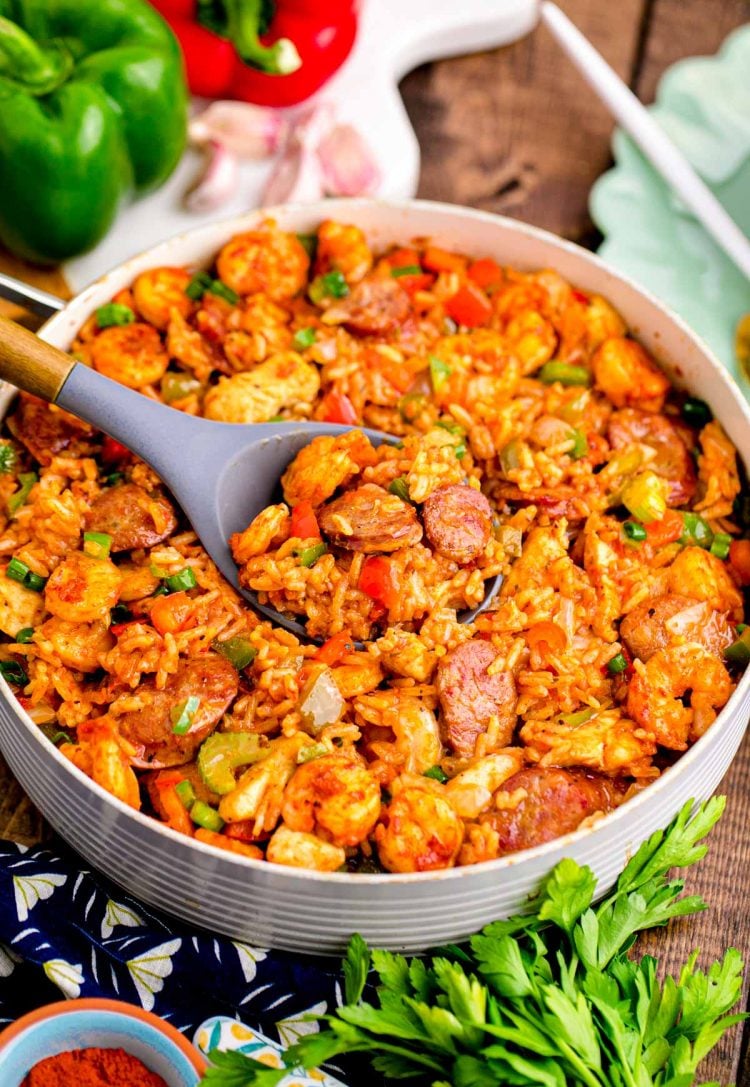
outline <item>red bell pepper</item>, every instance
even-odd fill
[[[486,324],[492,314],[492,307],[486,294],[478,287],[471,283],[466,283],[453,296],[446,300],[445,307],[446,314],[459,324],[469,328],[478,327]]]
[[[323,412],[323,421],[333,423],[348,425],[356,425],[358,421],[357,414],[349,398],[345,394],[341,394],[331,391],[324,396],[321,405]]]
[[[398,601],[398,586],[394,577],[394,569],[390,560],[382,556],[371,556],[366,559],[362,567],[357,587],[372,599],[389,609]]]
[[[195,94],[208,97],[233,98],[268,106],[291,106],[308,98],[340,67],[352,48],[357,28],[357,0],[278,0],[274,3],[267,0],[151,0],[152,4],[168,22],[182,46],[190,89]]]
[[[320,538],[320,529],[312,505],[309,501],[302,501],[291,509],[291,536],[301,539]]]

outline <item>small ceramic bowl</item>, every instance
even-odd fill
[[[168,1087],[196,1087],[207,1063],[194,1047],[172,1026],[152,1014],[125,1002],[103,999],[80,999],[53,1003],[24,1016],[0,1033],[0,1084],[4,1087],[19,1087],[30,1070],[43,1059],[71,1050],[90,1047],[120,1048],[140,1060],[150,1070],[160,1075]]]

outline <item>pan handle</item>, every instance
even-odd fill
[[[62,310],[66,304],[62,299],[48,292],[32,286],[15,278],[0,272],[0,297],[19,304],[45,319]]]
[[[9,319],[0,316],[0,378],[51,403],[55,402],[67,377],[76,364],[71,356],[42,340],[37,336]]]

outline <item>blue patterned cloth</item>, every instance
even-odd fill
[[[66,997],[106,997],[136,1003],[166,1019],[191,1039],[196,1027],[211,1016],[224,1015],[239,1019],[286,1046],[318,1026],[301,1017],[334,1008],[341,1000],[340,961],[261,949],[191,927],[155,912],[113,885],[97,872],[82,868],[83,860],[61,843],[27,849],[15,843],[0,840],[0,1021],[9,1022],[35,1007]],[[359,1061],[351,1081],[366,1087],[369,1076]]]

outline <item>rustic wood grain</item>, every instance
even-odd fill
[[[592,232],[587,210],[588,189],[609,163],[612,120],[543,27],[524,40],[499,50],[425,66],[411,74],[402,84],[404,99],[422,146],[422,169],[419,196],[466,204],[523,219],[579,241]],[[625,79],[629,79],[638,53],[644,0],[620,0],[616,3],[599,3],[594,0],[562,0],[561,5]]]

